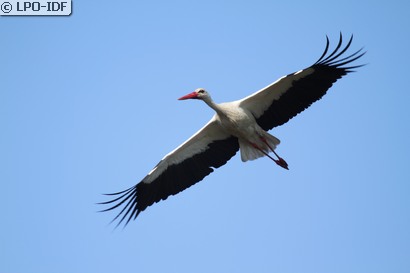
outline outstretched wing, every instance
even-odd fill
[[[112,206],[102,211],[108,211],[117,208],[123,208],[113,221],[120,219],[118,225],[126,219],[125,226],[131,219],[135,219],[141,211],[145,210],[149,206],[161,200],[167,199],[170,195],[174,195],[201,181],[204,177],[213,172],[213,168],[217,168],[225,164],[229,159],[235,155],[239,148],[238,140],[224,131],[216,121],[215,117],[189,139],[173,151],[166,155],[143,180],[134,186],[126,190],[108,195],[114,197],[114,199],[100,204],[108,204]]]
[[[239,101],[239,105],[243,108],[248,109],[254,116],[258,124],[265,130],[269,130],[285,123],[293,117],[307,108],[314,102],[318,100],[325,95],[327,91],[338,79],[362,65],[350,66],[346,66],[358,59],[365,54],[361,49],[346,57],[341,57],[348,49],[352,42],[353,34],[345,47],[341,50],[342,42],[342,34],[340,34],[339,42],[333,52],[327,55],[329,47],[329,41],[328,36],[326,47],[322,55],[316,63],[309,67],[298,72],[283,77],[270,85],[251,95]]]

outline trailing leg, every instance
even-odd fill
[[[261,139],[269,148],[275,155],[275,156],[279,159],[274,161],[280,166],[286,169],[288,169],[288,165],[286,161],[278,155],[275,151],[269,144],[265,137],[261,137]]]
[[[277,155],[277,154],[271,147],[263,137],[261,137],[262,140],[270,149],[278,158],[279,159],[275,159],[268,154],[267,152],[262,149],[257,145],[255,143],[251,143],[253,147],[261,152],[266,156],[272,160],[278,165],[288,170],[289,170],[288,165],[285,160]]]

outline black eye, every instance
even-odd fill
[[[198,93],[203,94],[205,91],[201,89],[201,90],[198,91]]]

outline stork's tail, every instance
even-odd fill
[[[280,144],[280,140],[266,132],[264,132],[262,136],[251,143],[250,142],[245,140],[239,139],[240,150],[241,154],[241,159],[244,163],[245,162],[249,160],[254,160],[261,157],[265,156],[265,154],[261,151],[255,147],[255,145],[264,151],[267,155],[271,150],[270,148],[275,149]],[[261,140],[264,139],[264,141]]]

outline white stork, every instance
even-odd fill
[[[325,50],[317,62],[307,68],[283,77],[270,85],[243,99],[227,103],[218,104],[214,103],[206,89],[200,88],[178,100],[198,99],[203,101],[216,112],[209,122],[193,136],[163,158],[148,174],[141,182],[126,190],[108,195],[114,196],[114,199],[100,204],[108,204],[112,206],[102,211],[108,211],[122,206],[122,209],[113,221],[120,218],[118,225],[127,219],[125,226],[149,206],[178,193],[195,184],[211,173],[214,169],[223,165],[240,150],[242,161],[253,160],[263,156],[267,156],[283,168],[288,169],[288,165],[285,160],[278,156],[275,149],[280,142],[276,137],[271,135],[266,131],[283,124],[321,98],[336,80],[363,65],[346,66],[365,54],[361,49],[346,57],[340,58],[351,45],[353,34],[345,47],[341,50],[342,40],[341,33],[339,42],[333,52],[328,55],[329,43],[328,36]],[[272,152],[277,159],[270,156],[268,152]]]

